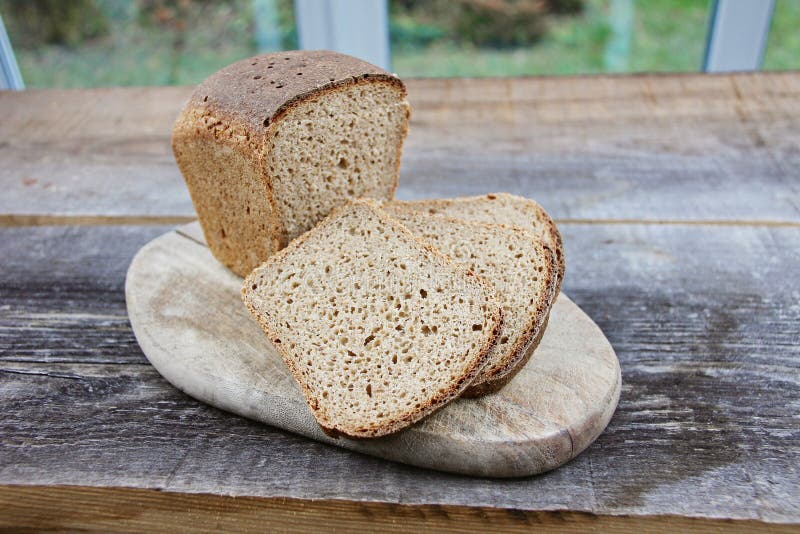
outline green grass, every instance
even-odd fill
[[[176,46],[180,34],[173,29],[152,24],[143,24],[139,21],[135,3],[124,0],[105,0],[100,3],[109,15],[111,30],[108,36],[92,40],[75,47],[42,45],[32,48],[19,48],[15,50],[22,75],[27,87],[73,87],[195,84],[225,65],[257,53],[252,36],[250,5],[249,0],[237,0],[231,4],[205,5],[185,21],[187,25],[182,44]],[[14,28],[9,24],[9,34],[14,43]]]
[[[452,40],[439,30],[405,17],[392,19],[394,34],[393,71],[406,77],[496,76],[590,74],[612,71],[635,72],[665,72],[698,71],[701,67],[707,31],[710,0],[633,0],[629,42],[611,23],[612,0],[587,0],[585,12],[575,16],[550,16],[546,36],[534,45],[512,49],[479,48]],[[124,0],[98,0],[107,15],[112,29],[107,36],[84,42],[74,47],[43,45],[15,49],[26,86],[32,87],[88,87],[95,86],[196,84],[222,66],[257,53],[252,31],[252,0],[230,0],[224,3],[211,2],[204,4],[187,18],[182,43],[179,32],[167,26],[141,22],[135,2]],[[800,0],[777,0],[764,65],[765,69],[800,69]],[[6,20],[13,44],[15,40],[12,21]],[[415,39],[416,45],[401,39]]]
[[[393,55],[393,70],[402,76],[495,76],[581,74],[603,73],[608,71],[605,50],[614,33],[609,21],[611,0],[588,0],[585,13],[571,17],[550,17],[548,33],[542,41],[530,47],[510,50],[482,49],[449,41],[440,42],[428,47],[415,49],[398,48]],[[629,54],[623,61],[626,72],[666,72],[697,71],[701,68],[705,44],[709,4],[707,0],[639,0],[634,2]]]
[[[603,11],[596,5],[606,2],[591,2],[585,14],[577,17],[551,17],[547,38],[527,48],[505,49],[478,48],[448,40],[442,40],[428,47],[415,49],[405,48],[396,49],[393,55],[393,70],[401,76],[445,76],[513,76],[544,73],[553,74],[594,73],[603,71],[603,46],[610,32]]]
[[[800,69],[800,2],[796,0],[777,0],[763,64],[763,70],[777,70]]]
[[[636,16],[634,26],[629,70],[633,72],[666,72],[697,71],[702,69],[711,4],[711,0],[696,0],[640,1],[636,3]]]

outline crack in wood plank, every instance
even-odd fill
[[[74,367],[85,365],[98,366],[121,366],[125,368],[139,367],[148,369],[153,367],[148,361],[147,363],[123,361],[121,362],[104,360],[83,359],[77,363],[73,360],[33,360],[0,358],[0,365],[18,365],[22,363],[27,364],[67,365]],[[16,374],[30,374],[34,375],[38,373],[26,373],[20,372]],[[14,358],[14,354],[3,356]]]
[[[49,226],[89,226],[112,225],[153,225],[184,224],[196,220],[195,216],[167,215],[152,216],[148,215],[61,215],[39,214],[0,214],[0,227]]]
[[[55,373],[46,371],[26,370],[14,369],[0,369],[0,373],[23,375],[42,376],[52,378],[60,378],[83,381],[84,377],[80,376],[64,374]]]
[[[208,248],[208,247],[207,243],[203,242],[188,234],[179,229],[175,229],[175,233],[197,244],[206,248]]]
[[[180,458],[169,472],[163,484],[162,490],[170,490],[172,483],[178,472],[183,466],[187,459],[197,448],[199,441],[206,441],[202,434],[196,437],[188,446]],[[198,406],[193,410],[191,410],[191,415],[194,416],[203,409],[203,406]]]

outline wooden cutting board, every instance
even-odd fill
[[[596,324],[563,293],[551,312],[548,328],[531,360],[501,392],[476,399],[459,399],[410,428],[390,436],[374,439],[330,438],[319,429],[289,371],[240,300],[241,280],[216,261],[207,247],[198,223],[189,224],[159,237],[141,248],[127,272],[126,295],[129,317],[138,342],[152,365],[174,386],[197,399],[228,411],[327,443],[379,457],[423,467],[471,475],[498,477],[526,476],[553,469],[573,458],[591,444],[607,425],[617,405],[621,384],[620,366],[613,349]]]

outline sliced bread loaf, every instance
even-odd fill
[[[558,270],[554,254],[549,246],[543,244],[541,239],[529,232],[517,227],[479,223],[423,213],[395,203],[386,203],[383,208],[412,232],[476,274],[484,277],[494,287],[496,296],[503,310],[503,321],[498,340],[490,353],[490,360],[463,395],[476,396],[496,391],[508,382],[530,357],[544,331],[551,307],[555,299]]]
[[[460,395],[483,368],[500,329],[502,312],[486,283],[414,237],[408,230],[380,210],[361,200],[335,210],[328,218],[269,259],[246,278],[243,289],[243,301],[277,349],[295,377],[317,422],[327,433],[359,437],[383,436],[406,427]]]
[[[216,258],[242,277],[276,251],[323,219],[333,208],[359,196],[391,200],[397,185],[402,145],[407,132],[410,112],[403,83],[395,76],[359,59],[330,51],[293,51],[258,56],[237,62],[212,75],[197,87],[174,125],[172,145],[177,162],[184,177],[209,246]]]
[[[531,232],[540,237],[544,244],[548,245],[555,253],[558,266],[558,290],[560,290],[565,271],[565,260],[561,236],[554,221],[538,203],[530,199],[506,193],[494,193],[481,196],[411,201],[394,201],[399,205],[415,210],[478,222],[503,224],[522,228]]]

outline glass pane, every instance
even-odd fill
[[[297,47],[292,0],[0,0],[0,7],[26,87],[91,87],[95,86],[196,84],[223,66],[256,53]]]
[[[800,69],[800,3],[796,0],[776,0],[772,22],[763,64],[763,70],[779,70]]]
[[[402,76],[502,76],[548,74],[582,74],[612,72],[667,72],[700,70],[704,54],[710,4],[708,0],[510,0],[390,0],[393,70]]]

